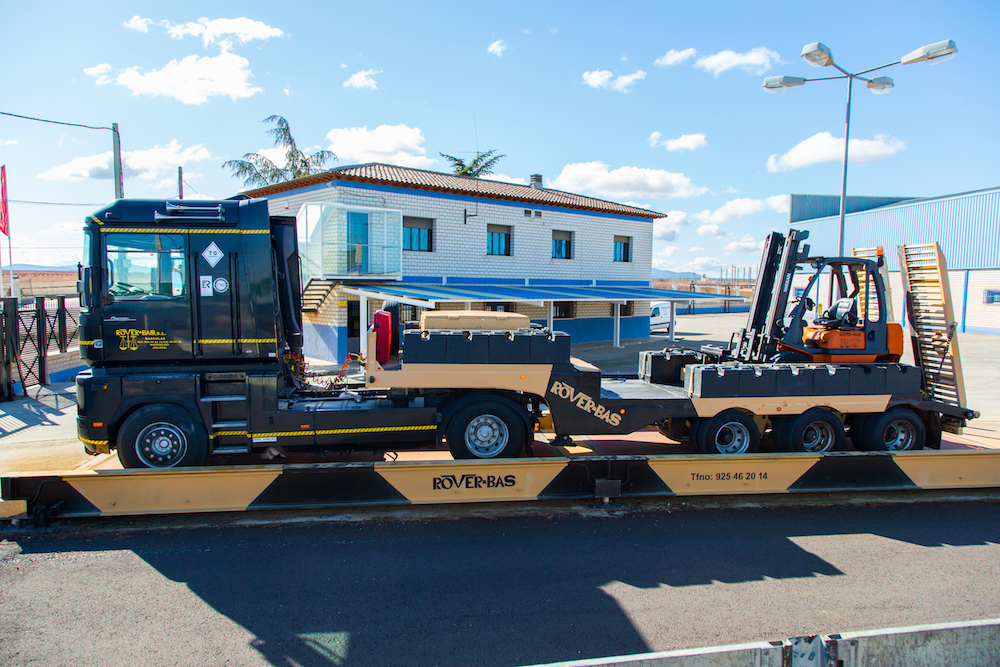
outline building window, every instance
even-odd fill
[[[525,209],[524,212],[524,216],[530,218],[532,214],[532,211],[528,209]]]
[[[410,217],[404,216],[402,220],[403,234],[403,250],[429,252],[433,251],[433,220],[426,218]]]
[[[624,304],[620,304],[619,309],[620,317],[632,317],[633,313],[633,301],[629,301]],[[615,305],[613,302],[610,306],[610,315],[613,319],[615,312]]]
[[[534,217],[537,218],[541,218],[542,216],[542,211],[538,210],[537,209],[534,213]]]
[[[552,231],[552,258],[561,259],[572,259],[572,232],[564,231]]]
[[[560,301],[556,302],[553,302],[553,319],[572,319],[575,315],[575,307],[576,303],[571,301]]]
[[[1000,304],[1000,289],[988,289],[984,291],[984,304]]]
[[[515,310],[514,303],[510,302],[493,302],[491,303],[485,303],[484,307],[486,311],[499,312],[516,312]]]
[[[614,238],[614,261],[621,262],[631,262],[631,237],[619,236],[615,235]]]
[[[511,255],[511,226],[491,225],[487,225],[488,240],[487,253],[490,255],[503,255],[507,256]]]

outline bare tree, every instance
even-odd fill
[[[286,119],[276,114],[264,119],[264,123],[275,123],[275,127],[267,131],[268,135],[274,139],[275,146],[285,149],[285,164],[280,167],[266,157],[258,153],[246,153],[242,159],[226,161],[221,167],[231,169],[233,175],[243,180],[244,188],[261,187],[321,172],[328,161],[337,159],[334,153],[328,150],[321,150],[308,156],[298,148],[292,135]]]

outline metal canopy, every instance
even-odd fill
[[[462,285],[403,283],[382,283],[373,285],[340,285],[343,292],[360,296],[360,320],[367,323],[368,313],[368,299],[395,301],[424,308],[432,308],[441,303],[498,302],[529,302],[548,308],[548,328],[553,329],[553,303],[557,301],[600,301],[615,303],[613,345],[620,347],[620,305],[630,301],[652,301],[671,302],[670,340],[674,340],[675,324],[675,304],[707,300],[745,301],[744,297],[658,289],[642,286],[604,286],[526,285]],[[361,354],[367,355],[367,339],[363,334],[360,338]]]

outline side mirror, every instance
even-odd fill
[[[92,272],[92,268],[88,266],[86,267],[78,267],[78,274],[81,278],[77,282],[77,291],[80,297],[80,301],[81,305],[90,308],[94,306]]]

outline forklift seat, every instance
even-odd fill
[[[858,325],[857,304],[856,299],[852,297],[838,299],[832,307],[825,312],[822,317],[815,319],[813,323],[816,325],[831,328],[839,328],[843,326],[851,327]]]

